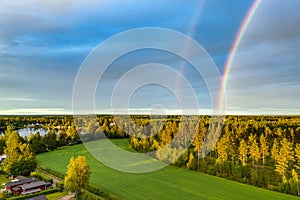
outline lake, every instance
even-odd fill
[[[29,137],[31,132],[33,134],[34,134],[38,132],[39,132],[41,136],[45,135],[48,131],[47,129],[39,128],[24,128],[22,129],[18,129],[17,131],[21,137],[26,137],[24,136]]]

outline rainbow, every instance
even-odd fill
[[[233,44],[228,57],[227,58],[225,65],[225,67],[223,73],[221,85],[219,94],[218,105],[218,110],[221,111],[224,105],[224,101],[226,85],[228,78],[229,73],[235,56],[236,52],[245,33],[248,27],[250,22],[262,1],[263,0],[255,0],[255,1],[250,8],[245,17],[241,26],[240,27]]]
[[[196,31],[196,24],[197,24],[202,13],[203,9],[205,5],[206,0],[200,0],[198,4],[196,10],[195,8],[195,12],[191,21],[191,25],[190,25],[188,30],[187,31],[187,35],[192,38],[193,38],[193,36]],[[183,55],[187,55],[189,52],[190,40],[187,40],[185,44],[184,45],[183,51]],[[183,62],[179,67],[179,72],[184,76],[185,69],[185,65]],[[183,82],[179,81],[175,83],[177,83],[176,89],[177,87],[177,92],[181,97],[181,90],[180,90],[182,83]]]

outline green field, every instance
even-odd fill
[[[54,193],[46,195],[46,196],[48,199],[49,200],[56,200],[65,196],[66,195],[68,194],[64,192],[57,192],[55,193]]]
[[[234,199],[253,200],[260,199],[264,200],[268,199],[272,200],[287,199],[299,199],[299,198],[292,196],[270,191],[230,181],[216,177],[178,168],[173,166],[169,166],[163,169],[154,172],[141,174],[135,174],[120,172],[105,166],[94,158],[85,148],[84,145],[77,145],[50,152],[37,155],[38,165],[47,168],[63,173],[65,173],[67,169],[67,165],[70,157],[75,157],[79,155],[87,156],[88,161],[92,172],[90,180],[90,184],[100,188],[102,191],[113,194],[123,199],[210,199],[226,199],[230,200]],[[126,140],[113,140],[114,143],[123,148],[131,150]],[[98,145],[100,141],[95,141],[94,143]]]

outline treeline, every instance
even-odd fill
[[[295,195],[300,195],[299,188],[300,160],[300,117],[268,116],[232,116],[226,117],[222,131],[220,136],[214,136],[218,140],[206,157],[205,146],[208,142],[208,131],[209,125],[216,129],[221,127],[211,125],[211,118],[203,116],[202,117],[190,116],[189,120],[180,120],[176,117],[168,118],[161,129],[158,127],[160,123],[149,126],[147,118],[143,123],[139,122],[140,127],[136,133],[130,137],[130,143],[133,148],[140,152],[150,152],[160,149],[180,135],[182,135],[181,140],[191,133],[196,135],[188,149],[180,158],[173,162],[173,165],[188,169],[226,178],[248,184]],[[169,154],[161,156],[157,152],[154,156],[163,161],[170,157],[174,156],[174,150]],[[159,130],[155,136],[152,129]],[[199,122],[195,129],[195,121]],[[175,152],[177,147],[175,146]]]
[[[27,126],[31,124],[39,124],[50,131],[45,135],[32,134],[27,138],[20,138],[21,144],[27,144],[29,148],[34,154],[53,150],[59,146],[70,145],[106,137],[111,138],[129,138],[130,145],[139,152],[153,152],[153,156],[162,161],[173,160],[172,164],[180,167],[205,173],[248,184],[295,195],[300,195],[299,183],[300,167],[300,117],[296,116],[228,116],[224,118],[217,119],[207,116],[168,116],[122,115],[118,116],[100,115],[95,118],[91,116],[78,116],[74,118],[70,116],[26,116],[12,117],[4,116],[0,117],[1,124],[7,126],[15,124],[14,120],[22,119],[21,126]],[[3,153],[6,146],[4,135],[0,139],[0,153]],[[156,151],[169,146],[169,151]],[[182,153],[179,159],[175,159],[178,153]],[[220,131],[220,135],[214,135]]]
[[[39,132],[38,132],[34,134],[31,133],[29,137],[20,137],[17,130],[10,126],[9,125],[3,136],[0,136],[0,155],[4,154],[5,153],[5,149],[7,146],[7,133],[12,131],[17,135],[20,145],[26,144],[34,154],[43,153],[41,152],[51,151],[59,147],[68,145],[72,145],[81,143],[78,133],[74,125],[70,125],[67,129],[60,129],[59,131],[56,129],[50,129],[45,135],[41,136]]]
[[[0,116],[0,132],[4,132],[7,128],[7,126],[12,126],[15,130],[20,129],[26,127],[34,127],[38,128],[42,127],[47,128],[53,128],[57,126],[66,125],[71,122],[72,122],[73,116],[68,115],[64,116],[59,116],[53,115],[49,116],[39,115],[29,115],[31,116],[25,115],[11,115],[13,116],[6,115],[8,116],[2,115],[4,116]]]
[[[0,155],[5,154],[4,150],[6,147],[6,138],[7,133],[12,131],[16,132],[20,129],[25,127],[38,128],[42,128],[49,131],[45,135],[41,135],[39,132],[31,133],[29,137],[20,137],[19,135],[20,144],[27,144],[34,154],[50,151],[62,146],[78,144],[84,141],[88,141],[103,138],[105,133],[110,138],[122,138],[127,137],[119,126],[114,126],[110,125],[114,122],[113,116],[99,116],[95,119],[88,116],[83,116],[77,119],[75,124],[73,116],[0,116],[0,125],[2,128],[3,135],[0,135]]]

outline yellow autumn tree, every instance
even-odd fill
[[[258,164],[258,162],[260,158],[260,153],[261,153],[258,145],[256,140],[256,136],[252,134],[249,137],[249,151],[250,157],[252,161],[252,163],[253,167],[256,162],[256,167]]]
[[[247,155],[248,153],[247,144],[243,138],[240,143],[239,150],[239,160],[242,162],[242,166],[246,166],[247,162]]]
[[[19,150],[20,142],[20,138],[19,134],[15,131],[12,132],[6,136],[6,147],[4,151],[4,152],[7,156],[7,159],[4,160],[3,164],[3,168],[8,174],[10,171],[10,170],[12,163],[18,160],[21,156],[22,155],[20,149]]]
[[[267,150],[269,150],[266,137],[263,135],[265,134],[261,134],[260,139],[261,154],[262,158],[263,165],[265,165],[265,159],[268,155],[269,157],[269,151]]]
[[[218,157],[216,161],[216,163],[222,164],[223,163],[228,160],[228,154],[229,140],[227,136],[225,135],[222,137],[221,138],[217,144],[217,149]]]
[[[201,150],[203,143],[203,141],[207,131],[204,123],[200,123],[198,128],[198,132],[196,134],[192,144],[196,147],[194,148],[197,154],[197,168],[199,171],[200,162]],[[203,160],[204,159],[204,155],[202,155]]]
[[[74,193],[76,197],[79,193],[80,194],[82,188],[86,187],[88,185],[90,174],[90,169],[87,162],[86,158],[83,156],[79,156],[75,159],[72,157],[69,162],[67,174],[64,180],[64,183],[66,190]]]
[[[277,160],[277,159],[279,155],[279,144],[277,139],[275,138],[273,142],[273,145],[271,151],[271,156],[275,162],[276,164]]]
[[[298,169],[300,169],[300,144],[296,144],[295,150],[294,151],[295,153],[296,163],[295,167]]]
[[[278,158],[277,158],[275,171],[279,173],[282,177],[282,181],[285,182],[286,180],[286,172],[288,168],[290,162],[294,161],[293,152],[293,148],[291,143],[285,138],[283,138],[283,140],[281,142],[281,146],[279,152]]]

